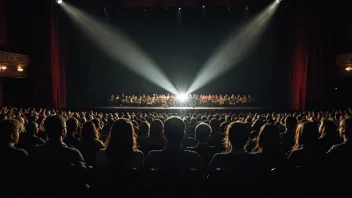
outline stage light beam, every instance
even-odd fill
[[[237,66],[251,53],[255,46],[258,42],[261,36],[265,30],[278,7],[279,3],[275,1],[257,15],[245,25],[237,29],[239,30],[231,34],[222,42],[208,59],[205,64],[195,78],[195,79],[186,93],[187,94],[194,92],[200,88],[210,83],[214,80],[227,72],[232,68]]]
[[[173,94],[178,94],[178,92],[174,86],[169,80],[160,68],[139,46],[120,31],[108,25],[103,21],[96,18],[86,13],[67,3],[62,4],[62,8],[75,23],[94,43],[97,46],[116,63],[120,63],[130,70]]]
[[[62,4],[64,2],[61,0],[57,0],[58,5],[59,4]]]

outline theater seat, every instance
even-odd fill
[[[109,195],[119,193],[132,193],[136,195],[143,194],[144,188],[144,181],[140,170],[134,169],[129,169],[119,168],[114,169],[96,170],[93,188],[93,192],[98,196]]]
[[[192,197],[198,195],[201,191],[203,180],[201,172],[199,170],[193,169],[185,170],[185,171],[165,169],[149,169],[146,173],[146,185],[148,194],[154,197],[157,196],[166,197],[164,196],[171,197],[180,197],[178,196],[187,197]]]
[[[241,195],[245,195],[249,193],[252,196],[258,194],[263,194],[262,188],[260,184],[259,174],[254,172],[250,173],[248,172],[244,172],[240,170],[234,170],[226,168],[219,168],[209,173],[208,178],[207,176],[206,193],[207,193],[213,196],[226,196],[239,194]]]

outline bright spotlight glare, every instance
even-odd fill
[[[280,0],[276,0],[277,3],[280,3],[282,1]]]
[[[60,4],[64,1],[61,0],[57,0],[57,3]]]
[[[181,10],[181,8],[178,9]]]
[[[178,96],[177,94],[177,99],[182,102],[186,101],[188,99],[187,94],[179,94]]]

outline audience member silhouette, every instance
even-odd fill
[[[82,128],[81,135],[81,139],[80,143],[79,148],[87,164],[88,165],[93,166],[95,165],[96,157],[97,152],[101,149],[105,147],[103,143],[99,138],[99,134],[96,128],[94,123],[90,121],[89,121],[85,123],[84,123]]]
[[[0,185],[0,190],[1,196],[6,197],[18,197],[22,195],[23,189],[24,179],[25,173],[24,171],[27,164],[27,158],[28,154],[25,150],[21,149],[15,148],[15,144],[17,144],[19,139],[20,134],[19,133],[21,124],[16,120],[5,120],[0,123]]]
[[[143,166],[144,157],[142,152],[137,149],[137,145],[136,138],[134,132],[134,128],[132,124],[129,120],[125,119],[120,119],[115,121],[111,128],[111,132],[107,139],[106,148],[101,149],[97,154],[96,160],[96,164],[97,168],[105,169],[106,168],[110,169],[119,168],[130,169],[134,168],[137,169],[141,169]]]
[[[76,135],[78,131],[78,120],[76,118],[72,118],[66,121],[67,129],[67,134],[65,138],[64,139],[64,143],[68,146],[74,148],[79,149],[80,143],[80,138],[76,137]]]
[[[164,128],[164,134],[166,138],[167,142],[165,149],[161,150],[150,151],[147,156],[145,161],[145,165],[146,169],[157,168],[155,169],[172,170],[183,170],[194,169],[201,170],[201,160],[199,156],[196,152],[184,150],[181,144],[182,140],[185,136],[185,125],[182,119],[175,117],[171,117],[165,121]]]
[[[31,122],[27,124],[26,128],[26,132],[22,133],[19,139],[19,143],[15,146],[18,148],[22,148],[26,150],[27,151],[29,151],[35,146],[41,145],[45,143],[45,141],[41,138],[37,136],[37,134],[39,130],[38,124],[34,122]]]
[[[333,121],[325,119],[322,119],[319,128],[320,136],[319,141],[321,145],[321,147],[324,153],[325,153],[334,145],[338,144],[342,142],[342,139],[337,131],[337,127]]]
[[[198,143],[196,147],[189,147],[185,149],[187,150],[194,151],[200,155],[202,162],[202,170],[203,174],[206,174],[210,162],[213,156],[217,153],[218,153],[218,149],[217,148],[213,146],[209,146],[208,143],[210,136],[211,132],[211,128],[208,124],[202,123],[196,126],[195,139],[196,139]]]
[[[317,125],[313,122],[304,122],[299,124],[296,130],[295,139],[295,144],[292,150],[288,154],[287,158],[290,166],[294,167],[307,166],[311,166],[315,167],[320,163],[322,158],[325,153],[321,148],[319,141],[319,133]]]
[[[27,189],[32,196],[39,197],[50,197],[54,194],[59,197],[61,196],[76,195],[81,193],[83,188],[85,188],[83,179],[83,175],[86,169],[86,165],[84,159],[81,154],[77,149],[71,148],[64,144],[63,140],[66,135],[66,124],[64,118],[58,115],[48,117],[45,121],[44,126],[45,131],[48,135],[48,140],[45,144],[33,148],[29,155],[29,167],[30,173],[29,177],[31,182]],[[39,183],[41,184],[40,188],[36,185]]]

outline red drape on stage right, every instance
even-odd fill
[[[291,110],[321,109],[330,108],[333,93],[333,89],[332,85],[334,77],[334,70],[335,66],[334,62],[335,56],[333,42],[333,17],[329,9],[331,9],[331,5],[317,0],[303,1],[305,0],[296,0],[294,6],[292,28],[292,44],[293,48],[291,64],[289,71],[289,105]]]

